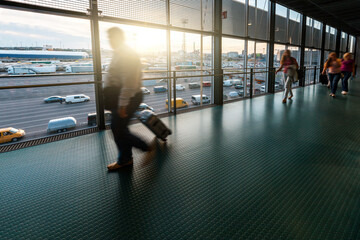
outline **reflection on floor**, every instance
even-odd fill
[[[156,156],[150,162],[141,152],[135,151],[135,166],[115,173],[107,173],[106,165],[115,160],[117,153],[109,131],[87,135],[75,138],[1,154],[0,159],[0,239],[196,239],[360,239],[360,147],[360,127],[358,123],[360,112],[360,82],[351,82],[351,94],[334,99],[328,96],[328,88],[319,85],[296,89],[294,99],[286,104],[281,103],[281,93],[227,104],[222,107],[209,108],[163,119],[174,131],[167,144],[159,144]],[[130,128],[150,142],[153,137],[144,126],[137,124]]]

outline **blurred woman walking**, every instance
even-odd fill
[[[345,95],[348,93],[348,79],[352,76],[350,75],[355,76],[355,66],[354,61],[352,58],[352,54],[350,53],[345,53],[342,60],[341,71],[343,75],[342,80],[342,94]]]
[[[286,50],[283,54],[280,62],[280,66],[278,70],[276,70],[275,74],[277,74],[283,67],[284,69],[285,87],[283,99],[282,103],[286,103],[287,99],[291,99],[293,96],[292,87],[292,83],[298,80],[297,71],[299,67],[297,62],[295,58],[291,57],[291,53],[290,50]],[[288,98],[288,96],[290,92],[290,96]]]
[[[331,52],[333,53],[330,53],[326,62],[323,70],[322,73],[324,75],[326,74],[326,70],[329,69],[328,74],[330,82],[331,91],[330,96],[335,97],[336,89],[337,91],[337,86],[341,76],[341,61],[337,56],[335,52]]]

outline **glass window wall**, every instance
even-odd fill
[[[242,73],[246,71],[245,61],[246,57],[245,44],[245,40],[234,39],[230,38],[222,38],[222,67],[225,75],[223,79],[223,87],[224,101],[241,98],[244,97],[244,94],[247,88],[246,75]]]
[[[289,25],[288,42],[291,44],[300,45],[301,41],[301,14],[292,10],[290,10],[289,15]]]
[[[225,35],[226,34],[245,37],[246,35],[246,15],[247,17],[246,10],[246,5],[245,0],[223,0],[223,12],[222,27],[222,31]]]
[[[0,128],[6,128],[10,127],[25,130],[24,141],[39,137],[49,136],[63,132],[83,129],[96,124],[96,111],[93,69],[92,48],[90,36],[90,21],[81,19],[7,9],[0,8],[0,20],[1,24],[0,37],[0,87],[60,84],[67,84],[71,83],[75,85],[5,89],[0,90],[0,110],[7,113],[0,116]],[[66,124],[56,127],[49,123],[55,121],[68,121],[72,124]],[[58,120],[65,118],[69,120]],[[88,118],[89,114],[93,117]]]
[[[269,19],[269,1],[267,0],[252,0],[250,1],[249,2],[249,9],[248,30],[248,36],[254,38],[266,40],[268,39]]]
[[[322,40],[322,23],[318,21],[314,20],[313,31],[313,42],[312,46],[316,48],[321,48]]]
[[[212,27],[213,17],[212,18],[213,10],[213,0],[188,1],[186,0],[170,0],[170,21],[172,26],[174,26],[186,28],[199,30],[212,31]],[[150,1],[149,4],[153,4],[154,1]],[[149,9],[153,9],[152,5]],[[165,12],[162,8],[162,12],[166,13]],[[166,1],[160,1],[164,3]]]
[[[113,56],[113,52],[110,46],[107,34],[107,30],[112,27],[118,27],[124,31],[125,37],[125,43],[137,53],[141,59],[143,70],[143,78],[146,79],[142,81],[143,86],[146,92],[143,98],[143,103],[147,105],[157,113],[167,112],[165,105],[165,100],[167,99],[167,95],[166,91],[162,92],[155,92],[155,88],[162,86],[166,89],[168,89],[167,83],[167,79],[161,79],[167,77],[166,71],[168,66],[167,61],[166,36],[166,31],[164,30],[119,24],[106,22],[101,21],[99,25],[100,31],[101,58],[103,69],[103,78],[106,79],[106,73]],[[149,78],[160,78],[155,80],[147,80]]]
[[[275,26],[275,42],[281,42],[286,43],[287,37],[287,29],[288,9],[278,4],[276,4]]]
[[[280,64],[281,58],[286,48],[286,45],[275,44],[274,47],[274,66],[277,70],[280,66]],[[282,90],[284,89],[284,76],[283,71],[279,72],[278,72],[275,77],[275,91]]]

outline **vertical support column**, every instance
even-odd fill
[[[356,56],[357,53],[358,39],[357,37],[354,37],[354,51],[353,56],[355,63],[355,76],[357,73],[357,63],[356,65],[357,61]],[[350,34],[349,37],[350,39]]]
[[[270,93],[274,93],[275,91],[275,73],[272,71],[274,67],[274,53],[275,25],[275,19],[276,3],[272,1],[270,1],[270,18],[269,45],[268,50],[269,48],[268,55],[268,71],[269,69],[268,76],[268,92]]]
[[[166,33],[167,54],[167,86],[168,90],[167,94],[168,100],[168,111],[169,113],[172,111],[171,108],[171,76],[171,69],[172,65],[171,60],[171,41],[170,43],[171,37],[171,33],[169,28],[167,28]],[[166,0],[166,9],[167,27],[171,26],[170,25],[170,0]]]
[[[318,66],[314,66],[314,83],[313,83],[315,86],[316,82],[317,68],[317,67]]]
[[[354,37],[354,50],[353,57],[355,61],[356,59],[357,50],[358,44],[358,38],[356,37]]]
[[[250,71],[250,98],[254,97],[253,96],[253,70],[255,69],[251,68]]]
[[[222,105],[223,103],[223,84],[222,65],[222,61],[221,57],[222,53],[222,18],[221,20],[222,12],[222,0],[215,0],[214,11],[214,40],[213,44],[214,54],[214,75],[215,73],[214,82],[214,104],[218,105]]]
[[[248,31],[249,33],[248,29],[249,17],[249,5],[248,1],[250,0],[245,0],[245,35],[247,39],[249,36]]]
[[[304,73],[302,79],[299,79],[299,86],[305,87],[305,70],[304,66],[305,50],[306,31],[306,16],[307,15],[303,14],[302,19],[302,31],[301,37],[300,62],[300,68],[303,72]]]
[[[351,35],[347,34],[347,39],[346,46],[346,50],[344,51],[349,52],[349,44],[350,36]]]
[[[322,26],[322,36],[321,49],[320,66],[320,74],[324,66],[325,58],[325,47],[326,31],[326,26],[324,23]]]
[[[176,71],[174,71],[173,74],[173,102],[174,100],[173,105],[173,112],[175,116],[176,114],[177,109],[176,102],[177,104],[176,99]],[[168,102],[170,105],[170,106],[173,104],[169,103],[172,101],[168,101]],[[167,80],[170,82],[171,82],[171,79]]]
[[[94,83],[95,91],[96,110],[97,116],[97,125],[100,130],[104,130],[105,128],[104,105],[103,101],[104,97],[103,97],[102,74],[101,60],[100,43],[98,14],[99,14],[98,8],[98,4],[97,0],[90,0],[90,11],[91,33],[92,45],[93,59],[94,77],[95,85]]]
[[[341,32],[338,28],[337,30],[336,37],[336,46],[335,51],[338,57],[340,57],[340,46],[341,36]]]

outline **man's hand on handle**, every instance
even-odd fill
[[[122,106],[123,107],[118,108],[118,113],[120,118],[124,118],[128,117],[127,111],[126,107]]]

